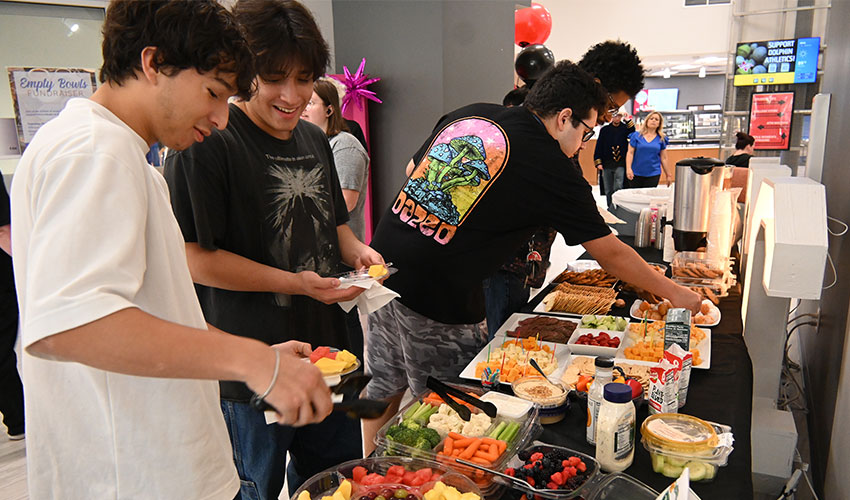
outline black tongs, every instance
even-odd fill
[[[455,410],[464,421],[469,421],[471,414],[469,408],[454,401],[453,396],[462,401],[478,408],[491,418],[495,418],[497,414],[497,408],[494,404],[477,399],[460,390],[450,386],[438,380],[431,376],[426,379],[426,387],[432,390],[440,396],[451,408]]]
[[[373,419],[382,415],[389,405],[387,401],[364,399],[359,399],[359,395],[371,379],[371,375],[363,374],[352,374],[343,377],[339,383],[330,389],[333,394],[343,395],[343,401],[334,403],[332,411],[342,411],[352,418],[360,418]],[[250,400],[250,404],[256,411],[274,411],[274,408],[256,394],[253,394]]]

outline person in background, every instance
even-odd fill
[[[513,89],[506,94],[503,99],[502,104],[507,107],[519,106],[522,105],[529,92],[529,88],[526,86],[522,86]]]
[[[540,227],[555,227],[570,245],[582,245],[605,269],[622,279],[670,299],[676,306],[697,310],[701,301],[697,294],[661,276],[610,231],[598,211],[591,189],[570,158],[593,135],[598,113],[606,110],[608,94],[593,76],[569,61],[560,61],[536,82],[522,106],[512,107],[481,103],[465,106],[442,117],[411,160],[415,168],[380,221],[371,244],[403,270],[389,277],[386,284],[401,296],[368,316],[367,368],[373,376],[365,391],[369,398],[385,398],[392,404],[380,419],[364,420],[364,443],[369,443],[380,427],[396,411],[406,388],[417,394],[425,390],[427,376],[455,377],[487,342],[483,280],[494,273]]]
[[[744,132],[740,131],[736,133],[736,148],[733,154],[726,159],[726,164],[738,167],[748,168],[750,158],[752,158],[754,154],[754,146],[755,138]]]
[[[25,435],[24,400],[23,387],[18,369],[15,348],[18,332],[19,317],[12,262],[11,236],[10,221],[11,223],[10,202],[5,183],[0,175],[0,237],[0,307],[0,409],[9,439],[14,441],[23,439]]]
[[[352,351],[343,311],[336,303],[353,299],[364,290],[358,287],[341,289],[335,276],[345,264],[357,269],[384,262],[378,253],[358,240],[348,225],[349,213],[341,190],[329,141],[323,130],[300,117],[314,94],[314,82],[323,74],[331,54],[311,13],[303,4],[290,0],[239,0],[232,9],[255,56],[255,94],[231,104],[228,125],[202,142],[166,158],[164,174],[170,190],[173,209],[184,237],[188,261],[207,322],[237,334],[271,344],[292,339]],[[299,428],[271,425],[249,403],[253,390],[238,382],[221,383],[221,408],[230,431],[233,455],[242,484],[241,499],[277,500],[286,477],[290,495],[310,476],[336,464],[361,457],[360,423],[337,411],[319,424]]]
[[[609,210],[613,208],[612,203],[612,197],[614,193],[622,188],[625,175],[626,155],[629,143],[629,135],[635,131],[633,121],[622,122],[623,113],[618,111],[613,114],[611,123],[600,129],[594,152],[594,162],[597,168],[602,174],[606,188],[605,193]]]
[[[313,85],[313,94],[302,114],[302,118],[320,127],[328,137],[332,150],[338,178],[349,217],[348,225],[360,241],[365,241],[365,205],[369,174],[369,157],[363,145],[349,132],[340,108],[338,88],[330,78],[319,78]],[[351,352],[361,360],[363,356],[364,339],[357,307],[346,313],[346,321],[351,344]]]
[[[484,281],[488,335],[491,340],[498,329],[509,317],[527,304],[532,288],[539,288],[544,284],[552,246],[558,233],[553,228],[544,227],[538,229],[527,242],[518,248],[511,260],[507,262],[492,276]],[[642,89],[644,81],[642,63],[636,51],[626,42],[610,40],[593,45],[584,55],[577,65],[598,79],[607,92],[607,102],[604,112],[599,113],[598,124],[610,119],[617,110]],[[529,91],[528,87],[520,87],[509,92],[502,101],[505,106],[522,104]],[[570,159],[571,166],[581,173],[577,154]],[[413,162],[408,164],[408,176],[413,171]]]
[[[278,411],[280,423],[303,425],[323,420],[332,410],[331,394],[318,369],[300,361],[310,347],[296,342],[273,347],[256,340],[227,334],[205,323],[187,264],[184,244],[172,212],[164,179],[144,158],[155,141],[179,151],[227,124],[230,95],[249,96],[254,73],[251,52],[234,17],[215,0],[112,1],[106,11],[103,29],[101,84],[90,99],[71,98],[57,117],[41,126],[19,161],[11,189],[13,260],[20,306],[27,429],[27,469],[30,499],[125,498],[233,499],[240,485],[219,403],[218,379],[243,382]]]
[[[336,169],[346,206],[349,212],[349,225],[359,240],[363,241],[365,236],[365,218],[364,209],[369,170],[369,157],[365,149],[354,136],[350,133],[341,113],[337,88],[326,78],[319,78],[313,85],[313,95],[300,117],[318,126],[327,134],[333,153]]]
[[[663,131],[663,116],[658,111],[653,111],[643,121],[639,131],[633,132],[629,137],[629,145],[626,157],[626,175],[630,182],[629,188],[657,187],[662,170],[665,176],[666,184],[670,186],[671,178],[669,171],[667,149],[668,140]]]

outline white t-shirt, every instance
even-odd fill
[[[207,328],[187,268],[183,238],[173,215],[164,178],[145,162],[146,142],[106,108],[86,99],[71,99],[58,117],[42,126],[21,158],[12,185],[12,222],[13,256],[21,316],[22,341],[25,348],[39,340],[98,319],[133,306],[160,318],[192,327]],[[77,363],[49,361],[24,354],[23,365],[27,423],[27,454],[30,497],[40,499],[118,498],[123,499],[232,499],[240,488],[226,427],[220,408],[218,384],[214,381],[164,379],[123,375],[93,368]]]

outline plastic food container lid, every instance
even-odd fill
[[[480,397],[480,401],[486,401],[494,404],[497,408],[497,414],[503,417],[513,419],[520,419],[527,415],[529,411],[533,407],[533,403],[524,399],[497,392],[490,391]]]
[[[710,424],[698,418],[689,415],[674,413],[662,413],[651,416],[645,420],[641,427],[641,432],[644,441],[650,451],[656,450],[689,455],[711,455],[719,443],[718,435]]]

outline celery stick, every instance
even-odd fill
[[[503,431],[506,426],[507,425],[505,421],[501,421],[498,425],[489,435],[489,437],[496,439],[498,439],[499,434]]]
[[[403,415],[403,419],[408,419],[413,416],[416,412],[421,406],[420,402],[415,402]]]

